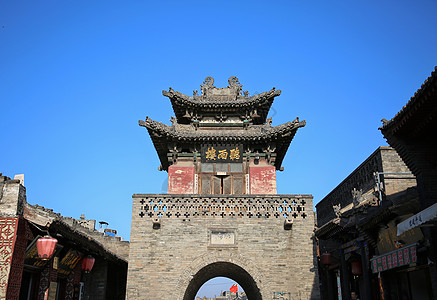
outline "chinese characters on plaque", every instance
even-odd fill
[[[243,160],[243,145],[206,145],[201,147],[201,162],[204,163],[241,163]]]
[[[412,244],[388,253],[375,257],[370,260],[373,274],[375,273],[392,269],[398,267],[411,264],[417,262],[417,255],[416,248],[417,248],[416,244]]]

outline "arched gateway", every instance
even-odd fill
[[[286,152],[298,128],[304,126],[306,122],[297,120],[273,127],[267,115],[274,99],[281,92],[274,89],[264,93],[252,96],[243,91],[236,77],[231,77],[227,88],[215,88],[213,78],[208,77],[201,87],[201,96],[195,91],[192,98],[171,89],[162,93],[171,100],[176,117],[172,117],[170,126],[151,120],[140,121],[140,125],[147,128],[161,162],[160,169],[168,172],[168,194],[134,194],[128,277],[127,299],[193,300],[200,286],[208,280],[218,276],[228,277],[238,282],[246,292],[249,300],[272,299],[319,299],[319,292],[313,240],[314,219],[311,195],[277,195],[276,190],[276,171],[283,169],[281,165]]]
[[[201,286],[207,281],[215,277],[227,277],[239,283],[246,293],[248,299],[261,300],[262,298],[258,285],[254,278],[243,268],[233,263],[221,261],[217,261],[204,267],[194,274],[189,282],[185,291],[180,299],[187,300],[193,300]]]

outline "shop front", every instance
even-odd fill
[[[429,270],[427,264],[426,257],[418,252],[424,252],[425,248],[420,248],[419,244],[414,243],[375,257],[370,260],[371,269],[373,274],[378,276],[380,280],[380,294],[384,296],[384,299],[432,299]]]

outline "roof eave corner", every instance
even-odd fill
[[[167,97],[171,99],[175,94],[175,91],[170,87],[169,86],[169,91],[163,90],[162,91],[163,96]]]
[[[387,131],[388,127],[392,124],[392,120],[390,120],[382,119],[381,122],[382,122],[382,126],[377,129],[380,130],[384,135],[384,131]]]
[[[436,85],[437,77],[437,66],[435,66],[434,71],[431,72],[431,74],[424,82],[421,86],[415,93],[407,102],[401,110],[390,120],[382,119],[383,125],[379,129],[383,133],[384,137],[392,127],[395,131],[401,126],[402,118],[404,118],[411,109],[415,106],[417,102],[423,99],[423,95],[430,89],[432,90],[432,84]]]
[[[262,94],[267,94],[269,98],[273,98],[278,96],[280,95],[282,91],[280,89],[278,90],[277,91],[275,87],[273,87],[270,91],[263,93]],[[261,94],[257,94],[260,95],[261,95]]]
[[[139,126],[149,128],[151,127],[151,122],[152,124],[153,120],[147,116],[146,115],[146,119],[143,121],[144,120],[140,120],[138,121],[139,125]]]
[[[163,96],[168,97],[172,102],[173,104],[173,101],[179,101],[177,102],[184,101],[191,101],[195,100],[193,98],[182,93],[174,90],[173,90],[170,86],[169,91],[162,90],[162,92]]]
[[[275,97],[281,95],[282,91],[280,90],[276,90],[274,86],[271,91],[273,94],[272,96]]]
[[[276,88],[274,87],[269,91],[257,94],[254,95],[249,98],[248,99],[252,101],[259,99],[270,100],[268,101],[273,101],[275,97],[279,96],[281,94],[281,90],[276,90]]]

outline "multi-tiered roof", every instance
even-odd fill
[[[245,150],[245,156],[258,152],[269,156],[273,165],[279,170],[286,152],[298,128],[305,126],[305,121],[301,121],[297,118],[293,121],[277,126],[271,126],[272,119],[267,116],[275,97],[280,95],[281,91],[274,88],[267,92],[251,96],[246,91],[242,91],[242,86],[236,77],[229,78],[227,87],[223,88],[214,87],[214,81],[213,77],[207,77],[201,88],[201,94],[194,90],[192,98],[170,88],[169,91],[163,91],[163,95],[170,99],[176,116],[171,118],[172,125],[167,125],[154,121],[147,117],[145,121],[140,120],[139,125],[147,128],[159,156],[162,169],[166,170],[172,162],[171,158],[176,154],[197,156],[201,146],[207,144],[242,144]]]

